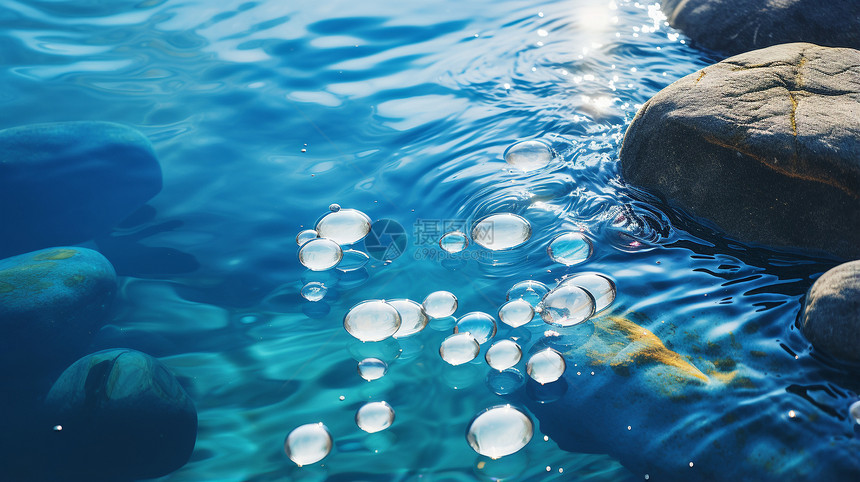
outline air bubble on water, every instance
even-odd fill
[[[369,256],[365,253],[361,251],[352,249],[343,251],[343,256],[341,262],[337,265],[337,269],[344,272],[353,271],[363,268],[369,262]]]
[[[383,361],[377,358],[367,358],[359,361],[357,368],[359,375],[364,379],[368,381],[376,380],[382,378],[387,373],[388,365]]]
[[[860,424],[860,401],[856,401],[851,405],[849,409],[849,413],[851,417],[855,422],[855,423]]]
[[[353,306],[345,316],[343,324],[345,329],[354,337],[364,342],[371,341],[381,341],[393,335],[401,325],[401,317],[395,308],[383,300],[368,300]]]
[[[591,294],[578,286],[570,285],[562,285],[556,287],[545,296],[538,307],[541,317],[546,323],[564,327],[576,325],[585,321],[595,313],[595,302]]]
[[[522,298],[534,307],[537,307],[540,302],[543,298],[550,290],[548,286],[541,282],[533,280],[525,280],[515,284],[508,290],[506,298],[508,301]]]
[[[547,143],[540,140],[526,140],[514,144],[507,148],[504,154],[504,158],[507,163],[522,171],[528,172],[542,168],[548,165],[556,155],[553,150]]]
[[[544,384],[557,381],[564,373],[566,366],[564,359],[560,353],[550,347],[532,354],[527,363],[526,370],[529,376],[540,384]]]
[[[300,467],[318,462],[327,456],[331,450],[332,446],[332,438],[326,426],[321,423],[313,423],[299,426],[290,432],[286,438],[284,445],[284,450],[288,457]]]
[[[307,229],[298,233],[296,237],[296,241],[297,245],[301,246],[307,242],[318,237],[318,233],[312,229]]]
[[[591,241],[581,233],[563,233],[552,240],[547,248],[547,252],[552,260],[558,263],[568,266],[579,264],[587,260],[591,256],[593,249]]]
[[[518,298],[505,302],[499,309],[498,313],[500,321],[512,327],[516,328],[528,323],[533,319],[534,313],[534,308],[529,302],[522,298]]]
[[[441,344],[439,350],[440,355],[444,361],[454,366],[466,363],[476,358],[480,351],[480,345],[473,335],[469,333],[456,333],[447,337]]]
[[[328,290],[324,284],[320,282],[309,282],[302,287],[300,291],[301,296],[309,301],[316,302],[322,300],[325,296]]]
[[[371,219],[364,213],[354,209],[341,209],[335,212],[330,212],[317,222],[315,228],[320,237],[329,238],[342,245],[349,245],[357,242],[364,238],[370,231],[371,227]]]
[[[471,312],[460,317],[457,321],[454,328],[454,333],[462,333],[466,332],[471,333],[473,337],[477,340],[479,344],[483,344],[495,336],[497,328],[494,318],[489,314],[482,312]]]
[[[58,432],[63,430],[63,429],[62,425],[55,425],[53,428],[54,431],[58,431]]]
[[[329,210],[332,212],[337,212],[341,210],[341,206],[340,205],[336,203],[332,203],[331,205],[330,203]]]
[[[428,295],[422,303],[425,313],[432,318],[444,318],[452,315],[456,310],[458,306],[458,301],[455,295],[446,291],[436,291]]]
[[[516,365],[521,359],[522,355],[522,351],[519,345],[515,342],[511,340],[505,339],[496,342],[486,351],[485,358],[489,366],[499,371],[503,371]]]
[[[384,430],[392,425],[395,415],[394,411],[390,405],[384,401],[378,402],[368,402],[358,409],[355,416],[355,420],[358,427],[362,430],[369,433],[374,433]]]
[[[474,223],[471,233],[474,242],[489,250],[501,250],[510,249],[522,245],[531,237],[531,226],[526,218],[510,213],[500,213],[487,216]]]
[[[343,256],[343,251],[339,244],[332,239],[324,238],[317,238],[304,243],[299,251],[299,260],[302,265],[313,271],[322,271],[330,269],[336,266],[341,260]]]
[[[403,338],[417,333],[421,331],[427,326],[429,319],[422,306],[416,302],[408,299],[387,300],[387,302],[397,310],[400,315],[401,321],[400,328],[393,335],[394,338]]]
[[[509,405],[502,405],[489,408],[480,413],[470,422],[466,436],[469,444],[477,453],[495,459],[515,453],[527,445],[533,435],[534,427],[530,418],[521,411]]]
[[[440,238],[439,243],[440,247],[445,251],[449,253],[457,253],[463,251],[468,245],[468,239],[466,235],[458,230],[453,232],[449,232],[445,234]]]
[[[598,273],[582,273],[563,280],[559,283],[559,286],[568,285],[573,285],[582,288],[592,295],[595,301],[595,314],[607,308],[615,299],[617,292],[614,282],[606,276]]]

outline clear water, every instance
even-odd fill
[[[675,424],[654,427],[650,433],[629,429],[647,456],[704,451],[708,441],[685,445],[672,435],[697,421],[711,425],[716,436],[735,428],[718,417],[747,405],[759,414],[749,440],[808,437],[818,447],[855,437],[846,409],[856,397],[856,383],[827,361],[814,356],[793,325],[806,288],[834,261],[748,247],[725,239],[623,184],[616,159],[621,138],[638,107],[663,87],[715,60],[664,24],[657,5],[627,1],[440,0],[431,2],[127,0],[103,1],[6,0],[0,8],[1,127],[65,120],[106,120],[132,125],[152,139],[164,172],[164,190],[108,237],[87,245],[104,252],[123,278],[118,311],[91,348],[130,347],[158,356],[180,379],[199,408],[199,433],[193,459],[165,481],[372,480],[642,480],[641,463],[625,468],[606,453],[608,441],[582,434],[575,454],[563,429],[572,416],[552,412],[552,394],[530,392],[520,372],[492,373],[482,355],[458,368],[447,365],[438,354],[439,343],[452,332],[454,318],[433,319],[423,332],[408,338],[363,344],[346,333],[341,320],[350,307],[364,300],[408,298],[419,302],[434,290],[447,290],[458,297],[457,317],[472,310],[496,314],[512,284],[530,278],[553,286],[558,278],[585,270],[609,275],[619,290],[608,314],[631,316],[681,354],[738,365],[751,384],[687,404]],[[376,256],[363,268],[344,273],[307,271],[297,259],[296,233],[314,227],[333,203],[401,224],[410,238],[404,252],[389,263]],[[470,419],[486,408],[506,403],[512,397],[535,421],[535,438],[518,454],[494,461],[471,451],[465,435]],[[533,233],[525,245],[493,253],[473,246],[453,255],[438,248],[439,235],[452,231],[468,232],[472,222],[499,211],[527,217]],[[284,438],[294,427],[319,421],[330,429],[335,448],[321,463],[299,468],[284,454]],[[553,263],[545,251],[550,239],[569,231],[583,231],[595,243],[592,257],[574,268]],[[557,155],[546,168],[522,172],[504,161],[505,148],[525,139],[543,139]],[[356,426],[353,415],[364,403],[385,400],[398,413],[390,428],[370,436]],[[356,363],[371,356],[390,365],[386,377],[368,382],[357,375]],[[633,404],[615,412],[621,428],[655,407]],[[519,333],[525,358],[545,343],[540,332]],[[308,302],[299,293],[311,281],[327,285],[323,301]],[[587,391],[578,408],[589,410]]]

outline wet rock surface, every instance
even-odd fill
[[[841,360],[860,363],[860,260],[839,265],[824,273],[812,286],[807,296],[801,321],[801,330],[815,348]]]

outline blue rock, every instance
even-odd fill
[[[140,132],[122,125],[104,122],[64,122],[21,126],[0,131],[0,224],[4,229],[0,244],[0,256],[8,256],[51,246],[79,243],[108,232],[110,228],[140,207],[162,189],[161,170],[150,143]]]
[[[64,371],[49,392],[45,402],[47,424],[56,428],[50,435],[47,447],[52,464],[58,475],[75,474],[76,480],[122,481],[163,476],[183,466],[188,460],[195,445],[197,433],[197,414],[195,406],[175,377],[155,358],[137,351],[125,349],[112,349],[90,354],[77,361]]]

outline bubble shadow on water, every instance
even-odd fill
[[[568,381],[563,377],[552,383],[541,384],[530,378],[526,383],[526,394],[528,398],[542,404],[551,403],[560,399],[565,395],[568,390]]]

